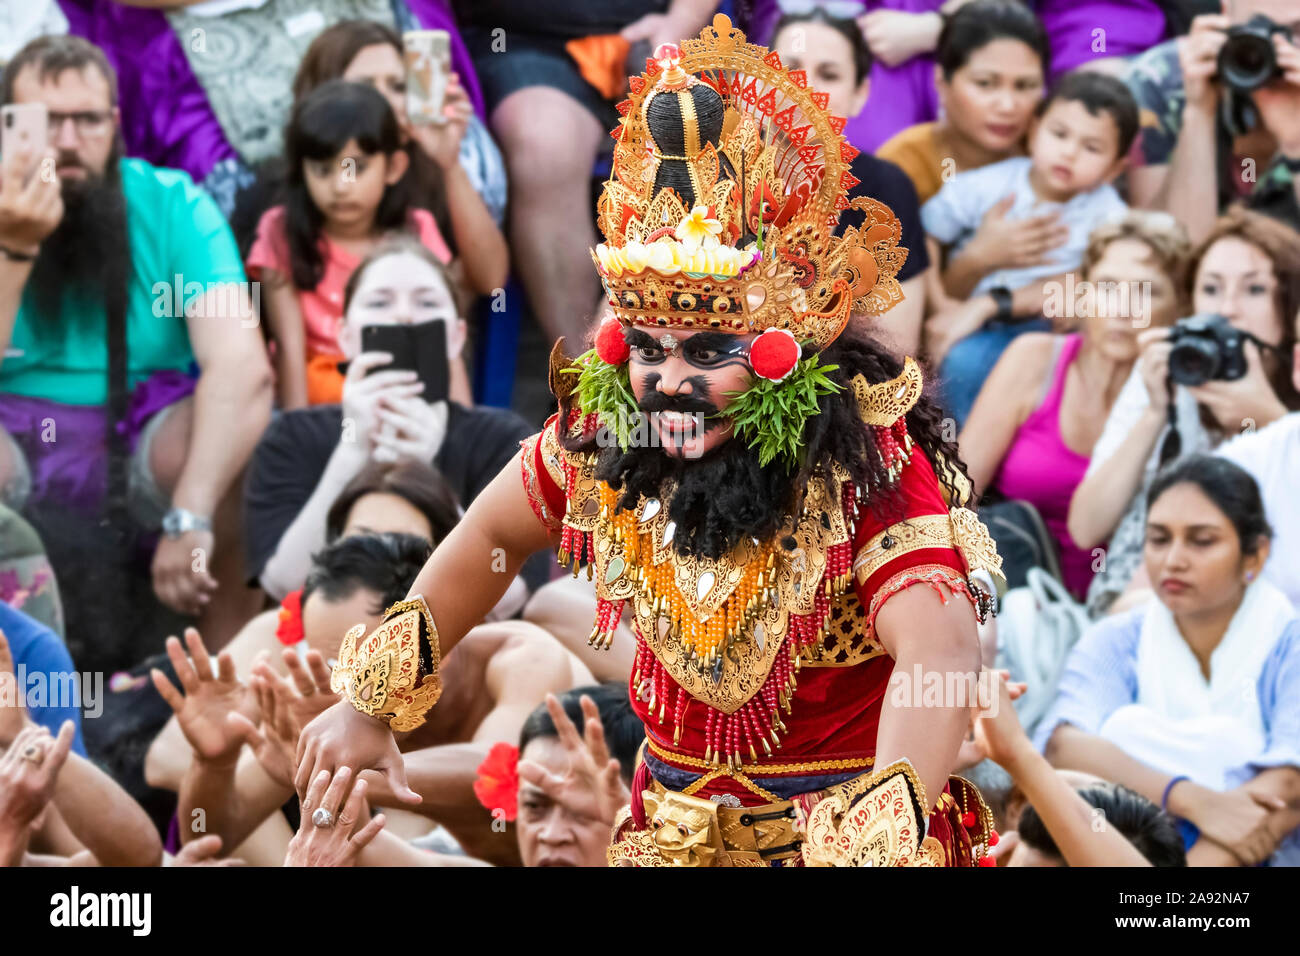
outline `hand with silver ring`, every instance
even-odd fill
[[[305,797],[300,801],[301,827],[290,842],[284,866],[354,866],[362,849],[370,843],[384,826],[385,818],[382,814],[368,820],[358,830],[357,825],[368,812],[365,798],[366,780],[353,780],[352,769],[341,766],[332,776],[325,770],[313,777]]]
[[[6,855],[0,851],[0,865],[19,863],[31,828],[39,819],[54,795],[59,774],[68,756],[76,731],[75,724],[69,719],[61,727],[57,738],[51,738],[49,731],[42,726],[30,725],[23,729],[0,759],[0,846],[17,855],[17,860],[2,858]]]

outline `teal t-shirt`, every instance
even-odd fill
[[[131,267],[127,299],[127,339],[129,387],[133,388],[158,370],[187,370],[194,361],[184,311],[185,304],[202,292],[222,283],[246,281],[236,241],[215,203],[183,172],[155,167],[139,159],[122,159],[120,169],[126,205]],[[38,315],[26,294],[16,316],[10,352],[0,364],[0,392],[78,405],[101,405],[106,403],[108,355],[104,304],[65,294],[59,316]],[[224,296],[234,310],[235,296]],[[38,337],[32,329],[39,325],[44,333]],[[217,321],[241,321],[238,316]]]

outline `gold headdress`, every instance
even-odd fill
[[[592,252],[614,313],[621,322],[745,332],[784,329],[823,348],[840,335],[851,313],[880,314],[902,298],[896,275],[906,256],[898,222],[886,205],[867,199],[846,199],[856,182],[849,164],[858,151],[842,137],[845,120],[828,114],[826,94],[808,88],[804,71],[786,71],[776,53],[751,42],[721,13],[696,38],[660,47],[642,75],[631,79],[631,97],[621,104],[612,171],[598,204],[598,223],[606,241]],[[864,223],[835,236],[840,213],[851,206],[864,212]]]

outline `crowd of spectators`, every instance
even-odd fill
[[[315,0],[32,0],[0,8],[0,104],[42,104],[49,148],[0,157],[0,865],[602,865],[613,816],[628,800],[643,732],[627,701],[633,643],[625,625],[608,654],[587,647],[596,598],[542,553],[527,562],[493,612],[446,656],[442,699],[422,728],[398,736],[408,790],[369,772],[311,781],[307,800],[342,807],[339,827],[301,826],[295,749],[301,728],[334,701],[328,669],[349,627],[374,628],[464,512],[553,410],[533,398],[555,338],[575,352],[601,313],[592,197],[608,170],[617,100],[654,47],[696,34],[720,8],[824,93],[854,147],[852,194],[886,203],[902,223],[904,300],[866,325],[890,349],[919,357],[942,401],[983,517],[1005,557],[1004,613],[981,633],[1002,706],[974,715],[960,762],[995,810],[1000,865],[1300,865],[1300,95],[1300,9],[1285,0],[919,0]],[[408,117],[402,33],[447,30],[451,62],[441,123]],[[525,315],[521,357],[513,409],[476,403],[484,375],[515,375],[477,359],[492,315],[508,301]],[[395,368],[392,344],[435,328],[438,369]]]

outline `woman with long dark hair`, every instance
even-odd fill
[[[1300,785],[1300,622],[1287,596],[1260,574],[1269,554],[1272,533],[1255,480],[1236,464],[1200,454],[1177,462],[1158,476],[1146,496],[1144,562],[1155,596],[1125,614],[1108,617],[1083,636],[1068,659],[1055,705],[1037,728],[1037,743],[1057,767],[1093,772],[1139,792],[1180,819],[1190,865],[1296,865],[1300,860],[1300,812],[1293,807]]]

